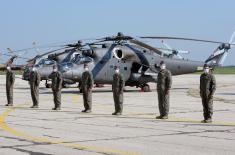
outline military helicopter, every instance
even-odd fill
[[[6,49],[10,52],[6,53],[1,53],[1,55],[6,56],[11,58],[9,59],[4,65],[0,67],[0,70],[6,70],[7,65],[8,66],[11,66],[11,69],[14,70],[18,70],[23,71],[23,74],[22,79],[28,81],[29,79],[29,74],[33,66],[38,67],[39,72],[41,76],[42,80],[46,80],[46,86],[47,84],[48,75],[44,73],[46,72],[44,71],[48,71],[48,74],[52,72],[52,66],[56,64],[57,63],[53,60],[46,58],[49,56],[51,57],[52,55],[51,54],[60,50],[66,49],[65,48],[65,47],[57,49],[53,50],[52,50],[42,54],[38,54],[32,58],[31,59],[24,57],[20,56],[25,54],[28,50],[30,50],[34,48],[30,48],[14,51],[13,51],[9,48]],[[26,60],[26,64],[21,65],[17,65],[13,64],[15,59],[22,59]],[[64,53],[66,53],[70,52],[70,50],[68,50]],[[22,52],[23,50],[23,53],[19,54],[16,52]],[[58,60],[60,60],[60,57],[58,57]],[[51,68],[49,67],[50,65],[51,67]],[[44,68],[41,67],[43,66]]]
[[[171,71],[173,75],[178,75],[192,73],[200,71],[203,69],[203,65],[206,63],[213,67],[222,65],[224,61],[229,50],[234,44],[231,39],[229,43],[218,42],[203,40],[182,38],[178,38],[178,39],[205,42],[216,43],[220,45],[206,61],[197,61],[182,59],[182,57],[174,57],[170,56],[163,51],[167,50],[171,51],[171,55],[178,55],[178,52],[168,47],[168,49],[156,48],[134,38],[129,36],[125,36],[121,33],[117,33],[119,34],[116,36],[99,39],[100,43],[100,47],[92,47],[89,49],[82,52],[83,54],[76,57],[69,62],[60,63],[59,67],[63,74],[64,78],[73,80],[77,82],[81,82],[81,76],[83,72],[83,66],[85,63],[88,64],[89,68],[93,75],[95,83],[102,84],[112,84],[112,77],[114,73],[114,67],[117,66],[120,68],[120,72],[123,74],[126,86],[134,86],[142,88],[145,91],[150,91],[148,83],[151,82],[155,82],[159,71],[159,64],[162,60],[167,64],[167,68]],[[172,37],[143,37],[141,38],[164,39],[176,39]]]
[[[29,79],[29,74],[32,68],[35,67],[39,73],[41,77],[41,80],[46,80],[45,85],[48,89],[50,86],[50,85],[48,81],[50,80],[49,77],[49,76],[53,70],[53,66],[56,65],[61,62],[66,61],[67,58],[69,61],[69,57],[72,57],[74,53],[75,55],[76,49],[72,48],[73,49],[68,49],[64,51],[58,53],[51,54],[47,54],[43,56],[45,57],[37,58],[36,60],[33,64],[29,66],[29,65],[25,68],[22,77],[22,79],[28,81]],[[32,61],[31,59],[30,61]]]
[[[33,62],[32,65],[25,68],[23,74],[22,79],[25,80],[29,80],[29,74],[33,66],[34,67],[35,67],[39,73],[41,77],[41,80],[46,80],[45,85],[48,89],[50,87],[50,83],[47,81],[50,81],[49,76],[52,72],[53,70],[53,66],[57,65],[61,63],[68,62],[72,59],[78,55],[80,55],[85,46],[87,46],[87,44],[82,45],[82,42],[79,40],[77,43],[73,44],[60,45],[62,48],[44,53],[45,54],[39,55],[37,56],[32,59],[28,60],[29,62]],[[64,78],[63,81],[63,85],[65,88],[67,84],[73,84],[76,82],[75,81],[68,79]]]

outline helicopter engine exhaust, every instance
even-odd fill
[[[95,57],[95,54],[93,50],[89,49],[89,50],[82,51],[84,52],[82,54],[86,56],[93,57]]]
[[[113,50],[113,54],[116,59],[121,60],[125,60],[130,59],[135,56],[132,54],[134,53],[132,53],[125,51],[121,50],[123,49],[118,48],[114,48]]]

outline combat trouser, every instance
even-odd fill
[[[209,96],[210,95],[203,94],[201,98],[202,98],[203,112],[204,118],[205,120],[210,119],[212,119],[213,111],[213,97]]]
[[[7,99],[8,105],[13,105],[13,85],[11,86],[6,86]]]
[[[114,102],[115,106],[115,112],[117,112],[118,114],[118,112],[122,113],[123,109],[123,93],[118,93],[120,94],[116,93],[113,93]]]
[[[31,95],[33,103],[33,106],[38,106],[39,96],[39,91],[38,87],[31,87]]]
[[[84,106],[85,110],[91,110],[92,108],[92,90],[83,90],[83,98]]]
[[[169,94],[166,94],[165,91],[161,90],[158,90],[158,104],[159,108],[160,116],[168,116],[169,110]]]
[[[59,91],[53,91],[54,100],[55,108],[60,108],[61,106],[61,90],[57,90]]]

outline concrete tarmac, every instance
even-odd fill
[[[120,155],[145,155],[168,154],[228,154],[235,155],[235,75],[216,75],[216,80],[218,85],[215,96],[214,107],[213,123],[209,124],[199,123],[203,119],[202,106],[199,96],[199,75],[185,75],[173,77],[173,87],[171,91],[170,102],[170,114],[168,120],[158,120],[154,118],[159,115],[156,88],[156,84],[151,84],[152,92],[146,93],[141,92],[134,87],[126,87],[126,91],[124,94],[124,110],[122,116],[113,116],[111,115],[114,110],[114,106],[111,89],[108,85],[102,88],[94,88],[93,99],[93,112],[88,114],[80,113],[83,108],[83,99],[77,88],[69,88],[63,89],[62,98],[62,110],[58,111],[52,111],[53,105],[53,97],[51,89],[46,89],[43,82],[40,89],[40,104],[38,109],[29,109],[32,104],[28,83],[17,77],[14,90],[14,107],[10,108],[4,106],[6,103],[5,80],[5,76],[1,75],[0,81],[0,155],[7,155],[11,154],[18,155],[49,155],[53,154],[60,155],[87,155],[100,154],[111,155],[115,154]]]

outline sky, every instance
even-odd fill
[[[125,34],[133,36],[147,36],[151,35],[166,36],[185,37],[205,39],[227,42],[235,29],[235,0],[179,0],[175,1],[171,0],[37,0],[0,0],[0,52],[6,52],[6,48],[10,47],[12,50],[16,50],[31,47],[34,41],[39,45],[45,45],[57,42],[63,42],[72,41],[89,38],[97,38],[116,35],[117,32],[122,32]],[[215,44],[189,42],[187,41],[164,41],[174,48],[191,51],[189,55],[183,55],[187,58],[202,61],[206,60],[213,51],[219,45]],[[225,62],[225,65],[235,65],[235,48],[230,50],[228,57]],[[155,46],[161,46],[160,40],[150,42]],[[30,56],[36,53],[29,53],[25,56]],[[1,57],[0,62],[4,61],[5,57]]]

